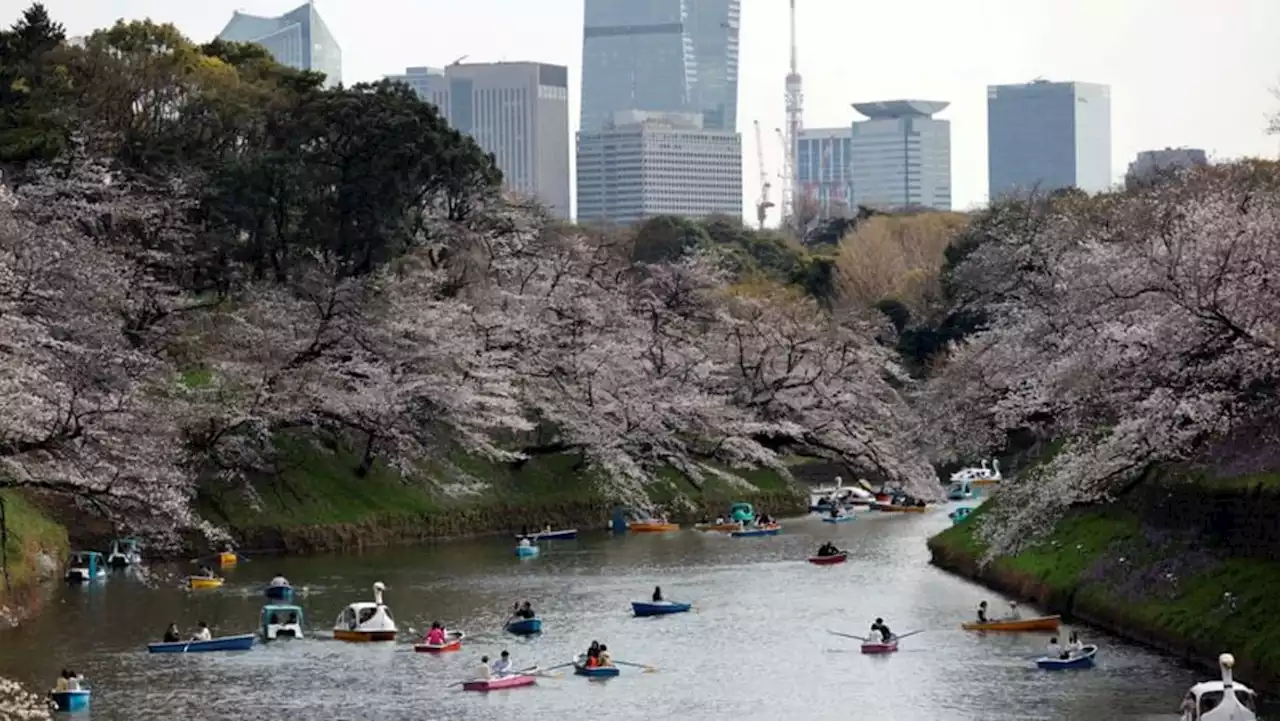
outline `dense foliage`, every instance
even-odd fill
[[[1189,458],[1225,434],[1242,427],[1271,426],[1276,422],[1280,299],[1280,169],[1272,163],[1252,162],[1185,172],[1154,186],[1091,198],[1075,192],[1023,204],[982,242],[967,248],[953,275],[954,293],[992,321],[953,350],[944,369],[935,376],[921,407],[929,410],[943,457],[975,458],[1020,434],[1061,441],[1061,450],[1032,473],[1004,491],[1007,496],[983,526],[993,554],[1008,552],[1045,527],[1068,505],[1105,499],[1158,464]]]
[[[218,42],[194,47],[170,26],[130,22],[90,36],[82,49],[60,43],[60,29],[29,14],[3,42],[27,47],[4,71],[20,91],[18,110],[0,117],[0,143],[12,165],[0,231],[0,484],[67,493],[136,531],[173,538],[180,529],[204,525],[191,508],[201,483],[239,484],[273,471],[279,437],[339,439],[357,448],[361,473],[383,463],[413,474],[425,457],[450,443],[499,461],[519,462],[535,453],[572,451],[614,481],[616,494],[644,503],[642,488],[662,468],[675,467],[696,478],[726,466],[781,466],[779,454],[798,452],[834,457],[925,496],[937,493],[932,473],[914,447],[913,417],[901,394],[908,381],[875,337],[881,324],[873,313],[827,314],[815,299],[826,276],[799,247],[746,235],[740,226],[711,220],[695,230],[652,227],[626,242],[551,222],[536,208],[502,196],[494,161],[402,85],[378,84],[323,90],[318,76],[278,67],[260,48]],[[796,294],[770,279],[801,282],[811,294]]]

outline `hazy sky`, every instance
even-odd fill
[[[952,106],[938,116],[952,120],[953,197],[958,210],[986,201],[986,85],[1045,79],[1106,83],[1112,87],[1113,174],[1118,180],[1138,151],[1173,146],[1201,147],[1219,159],[1249,155],[1275,157],[1280,139],[1263,133],[1267,115],[1280,109],[1270,91],[1280,80],[1280,0],[916,0],[908,2],[829,0],[798,0],[799,62],[805,85],[805,124],[809,127],[844,126],[856,118],[849,103],[904,98],[951,101]],[[576,131],[580,77],[583,0],[317,0],[318,10],[342,47],[345,83],[376,79],[414,65],[443,66],[466,54],[469,61],[530,60],[569,66],[572,127]],[[762,122],[766,168],[776,176],[782,151],[772,130],[783,123],[783,87],[788,61],[786,0],[743,0],[739,129],[743,134],[748,201],[758,193],[759,176],[752,120]],[[235,10],[274,16],[299,5],[298,0],[44,0],[52,14],[77,36],[124,17],[172,22],[194,40],[212,39]],[[0,23],[10,24],[27,0],[0,0]]]

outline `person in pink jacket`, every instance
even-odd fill
[[[432,645],[442,645],[446,642],[447,634],[441,623],[436,620],[432,625],[425,638],[425,643]]]

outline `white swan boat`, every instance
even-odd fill
[[[124,538],[113,541],[111,549],[106,558],[106,565],[112,568],[125,568],[140,565],[142,561],[139,541],[131,538]]]
[[[357,642],[371,642],[394,641],[397,634],[397,628],[389,609],[383,604],[383,592],[386,587],[382,582],[376,582],[373,587],[374,595],[374,602],[358,602],[350,604],[337,619],[334,630],[334,638],[338,640]]]
[[[1189,691],[1183,702],[1181,721],[1257,721],[1257,695],[1253,690],[1242,684],[1233,681],[1232,676],[1234,657],[1230,654],[1223,653],[1219,658],[1222,677],[1220,681],[1209,681],[1196,684]]]
[[[974,485],[982,485],[1001,483],[1002,477],[997,459],[992,459],[988,467],[988,462],[984,459],[979,467],[971,467],[962,469],[952,474],[949,480],[953,483],[968,483]]]

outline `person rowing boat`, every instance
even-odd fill
[[[988,605],[988,601],[984,600],[980,602],[977,611],[977,619],[978,623],[988,623],[989,621],[987,613]]]
[[[837,555],[841,552],[839,550],[835,545],[828,541],[823,544],[817,551],[817,557],[829,557]]]
[[[882,618],[877,618],[871,626],[871,630],[872,634],[879,633],[881,637],[881,643],[888,644],[894,637],[889,627],[884,622]]]

